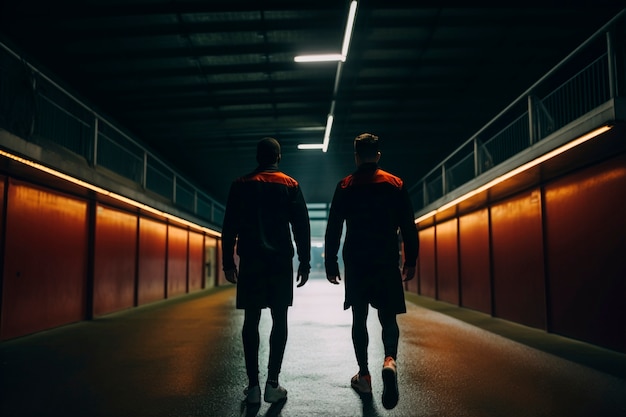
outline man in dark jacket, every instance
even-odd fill
[[[273,403],[285,399],[288,393],[278,382],[287,340],[287,311],[293,300],[293,268],[292,260],[294,253],[290,224],[296,245],[299,262],[297,278],[299,288],[308,281],[310,266],[310,228],[307,208],[298,182],[277,169],[281,156],[279,142],[272,138],[264,138],[257,144],[257,157],[258,167],[252,172],[234,181],[231,186],[226,207],[222,233],[223,267],[227,281],[237,284],[236,308],[246,310],[242,333],[245,361],[249,383],[244,392],[249,403],[260,403],[258,350],[259,352],[259,325],[262,309],[269,307],[273,322],[270,337],[270,351],[268,365],[268,375],[264,393],[264,401]],[[234,259],[235,245],[239,259],[239,272]]]
[[[419,243],[412,205],[402,179],[379,168],[378,164],[381,154],[379,150],[377,136],[365,133],[354,140],[356,171],[339,182],[336,188],[330,210],[325,239],[325,264],[327,279],[333,284],[339,284],[340,277],[338,255],[344,220],[346,224],[346,233],[343,251],[345,270],[345,309],[352,307],[353,320],[352,337],[359,371],[351,380],[352,387],[360,393],[371,395],[371,378],[368,367],[368,344],[367,317],[370,303],[377,310],[382,329],[382,337],[385,353],[382,372],[384,386],[382,402],[387,409],[394,408],[398,400],[396,361],[398,347],[399,329],[395,315],[406,312],[402,274],[406,282],[414,277]],[[404,263],[401,273],[399,268],[401,250],[398,230],[400,230],[404,248]]]

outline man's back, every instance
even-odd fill
[[[227,205],[228,209],[225,216],[223,230],[223,240],[230,241],[237,237],[237,253],[241,256],[250,256],[261,257],[268,254],[289,257],[294,255],[291,235],[290,224],[292,224],[296,241],[306,254],[310,245],[308,236],[309,222],[306,205],[297,181],[285,174],[279,171],[275,165],[261,167],[249,174],[239,178],[233,182],[229,195]]]
[[[345,220],[347,229],[344,246],[344,258],[346,262],[373,263],[397,263],[399,259],[399,241],[397,232],[399,227],[407,237],[408,249],[412,251],[415,245],[412,238],[415,226],[412,220],[413,216],[411,205],[401,179],[381,169],[374,163],[361,165],[357,171],[340,181],[337,187],[329,219],[327,237],[337,236],[341,226],[341,222]],[[333,242],[326,242],[331,245],[329,253],[335,253]],[[337,239],[329,239],[336,243]]]

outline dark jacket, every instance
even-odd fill
[[[400,230],[404,246],[405,266],[415,266],[418,254],[419,244],[412,205],[402,179],[379,168],[376,163],[367,163],[361,165],[354,173],[341,180],[336,188],[330,210],[325,239],[325,264],[327,274],[339,275],[338,254],[344,219],[346,223],[346,233],[343,251],[344,263],[362,266],[399,266],[400,252],[398,230]]]
[[[298,181],[279,171],[277,165],[259,166],[251,173],[237,179],[231,185],[227,203],[222,232],[223,262],[223,270],[235,269],[234,252],[235,244],[237,244],[237,254],[242,258],[248,257],[263,258],[270,256],[292,258],[294,254],[290,224],[292,229],[300,264],[300,270],[310,270],[310,229],[308,211]]]

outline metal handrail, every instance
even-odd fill
[[[409,188],[409,192],[412,196],[417,192],[427,193],[428,182],[441,175],[442,190],[442,197],[449,193],[445,179],[447,175],[446,164],[461,153],[465,149],[471,145],[473,150],[475,167],[474,172],[474,178],[484,172],[479,167],[479,137],[491,128],[513,109],[524,101],[528,103],[526,107],[529,120],[529,146],[542,138],[535,138],[537,124],[536,117],[533,113],[534,108],[540,108],[543,112],[541,101],[537,101],[534,92],[544,83],[552,77],[582,51],[606,33],[607,35],[608,85],[610,98],[614,98],[616,94],[614,67],[612,63],[614,58],[610,38],[608,34],[611,28],[626,15],[626,9],[624,9],[615,16],[557,64],[516,99],[494,117],[473,135],[413,185]],[[424,204],[420,207],[414,207],[417,211],[436,200],[429,200],[425,199]],[[516,116],[516,120],[524,115]]]

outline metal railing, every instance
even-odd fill
[[[0,126],[26,140],[45,139],[59,145],[84,158],[91,167],[102,167],[135,183],[144,189],[165,198],[172,204],[216,225],[222,225],[225,207],[177,173],[139,141],[100,115],[89,106],[31,65],[7,46],[0,42]]]
[[[613,42],[613,31],[617,23],[624,20],[625,11],[623,10],[568,56],[481,129],[409,189],[414,208],[418,212],[458,188],[530,147],[570,123],[617,96],[615,54]]]

